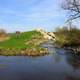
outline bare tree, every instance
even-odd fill
[[[63,0],[62,4],[62,8],[65,10],[66,10],[70,11],[70,17],[68,21],[74,20],[75,19],[80,18],[80,0]]]
[[[5,30],[4,29],[0,29],[0,37],[4,37],[8,35],[7,34]]]
[[[16,31],[16,38],[19,38],[21,33],[20,31]]]

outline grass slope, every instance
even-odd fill
[[[28,31],[30,32],[25,32],[21,33],[19,38],[16,38],[16,34],[15,33],[11,34],[9,34],[10,38],[11,39],[1,42],[0,43],[0,48],[4,48],[5,49],[10,48],[19,49],[24,48],[28,48],[32,46],[30,45],[26,45],[25,43],[31,40],[33,35],[34,37],[36,34],[36,37],[41,36],[42,36],[39,32],[35,31]]]

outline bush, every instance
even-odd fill
[[[67,29],[69,28],[66,27],[62,27],[64,28],[58,28],[56,31],[56,35],[55,33],[56,37],[56,43],[57,43],[61,46],[75,46],[76,44],[76,46],[79,45],[80,45],[80,29],[74,27],[74,28]]]

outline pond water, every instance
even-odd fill
[[[75,56],[66,52],[65,50],[58,48],[54,48],[54,46],[49,43],[45,44],[44,43],[43,47],[47,47],[50,53],[51,54],[39,57],[33,57],[17,56],[9,56],[11,57],[4,56],[0,56],[0,80],[80,80],[80,57]]]

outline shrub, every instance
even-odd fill
[[[71,46],[80,45],[80,29],[74,27],[73,29],[73,27],[69,29],[70,28],[64,27],[62,28],[60,28],[56,30],[56,35],[55,33],[56,37],[56,43],[57,43],[61,46]]]

